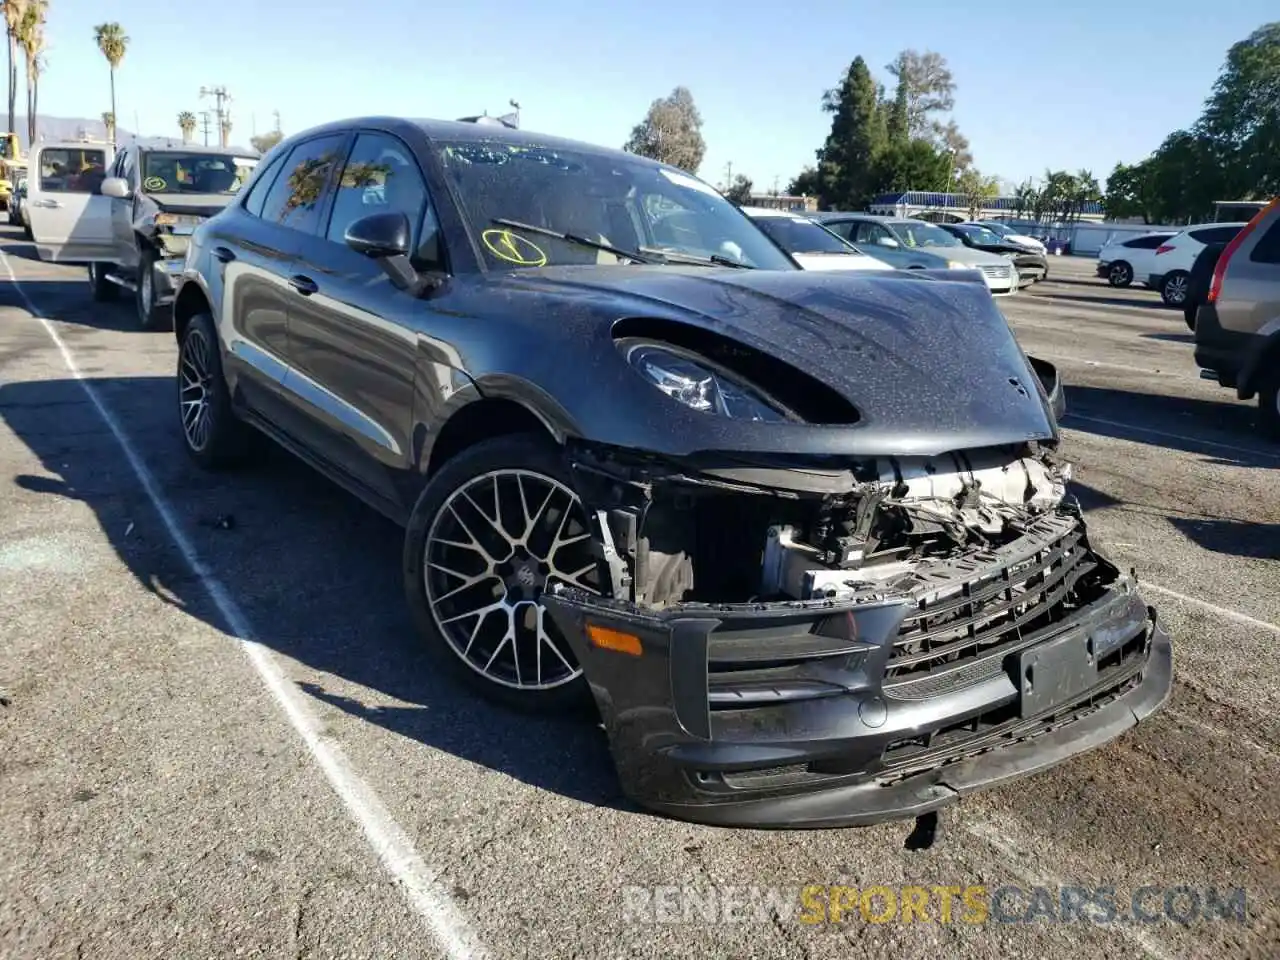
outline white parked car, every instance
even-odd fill
[[[1186,300],[1191,269],[1199,253],[1208,245],[1221,243],[1226,244],[1235,238],[1246,225],[1242,222],[1234,223],[1207,223],[1188,226],[1156,248],[1154,261],[1145,281],[1149,287],[1160,292],[1165,305],[1181,308]]]
[[[1040,241],[1030,236],[1019,233],[1007,225],[999,221],[981,220],[975,222],[995,233],[1007,242],[1023,247],[1041,254],[1047,254],[1046,246]]]
[[[1135,282],[1145,284],[1154,266],[1157,248],[1174,235],[1173,231],[1159,231],[1131,237],[1118,237],[1108,241],[1098,253],[1097,276],[1107,280],[1113,287],[1126,287]]]
[[[743,211],[755,222],[757,226],[806,270],[830,271],[841,270],[879,271],[894,269],[889,265],[864,253],[825,227],[810,219],[788,211],[765,208],[743,207]]]

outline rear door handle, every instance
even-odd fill
[[[227,263],[235,260],[235,253],[225,246],[216,246],[212,252],[214,257],[222,263]]]
[[[289,283],[296,291],[305,296],[308,296],[318,291],[318,285],[315,281],[308,277],[303,275],[296,275],[289,278]]]
[[[36,206],[48,208],[57,208],[62,206],[61,202],[55,199],[39,199],[32,204]]]

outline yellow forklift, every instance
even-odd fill
[[[17,132],[0,133],[0,210],[6,210],[10,204],[12,196],[18,182],[26,173],[26,162],[21,156],[21,143]]]

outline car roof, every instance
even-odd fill
[[[517,146],[571,150],[605,157],[609,156],[658,168],[673,169],[673,166],[618,149],[604,147],[586,142],[511,127],[502,123],[484,123],[482,118],[467,120],[447,120],[373,115],[342,119],[315,126],[291,135],[285,142],[330,132],[343,132],[351,128],[363,126],[407,133],[415,129],[431,140],[443,140],[479,143],[499,143]]]

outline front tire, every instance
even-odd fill
[[[1132,268],[1128,263],[1121,261],[1110,264],[1108,268],[1108,282],[1113,287],[1122,288],[1127,287],[1133,282],[1133,272]]]
[[[1167,275],[1162,282],[1160,292],[1161,298],[1166,305],[1173,307],[1182,307],[1186,300],[1189,290],[1189,274],[1185,271],[1177,270]]]
[[[198,314],[189,321],[179,346],[177,386],[180,429],[187,452],[202,468],[215,470],[237,465],[246,459],[251,449],[252,429],[235,416],[222,367],[219,343],[212,318],[207,314]]]
[[[556,581],[601,593],[606,580],[596,561],[595,538],[561,452],[548,440],[533,434],[519,434],[483,441],[451,458],[426,485],[415,506],[405,535],[403,563],[405,589],[416,626],[429,652],[457,677],[485,698],[525,711],[547,714],[576,712],[590,705],[589,687],[570,644],[540,603],[542,591]]]
[[[141,253],[137,276],[135,302],[139,325],[141,329],[147,332],[172,329],[172,313],[157,308],[154,278],[154,265],[157,259],[155,251],[144,249]]]
[[[106,269],[104,264],[95,262],[88,265],[88,272],[92,298],[97,302],[108,302],[118,300],[119,287],[106,278]]]

